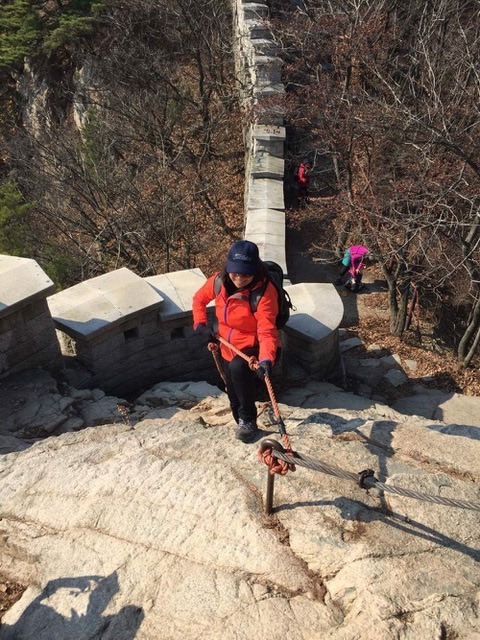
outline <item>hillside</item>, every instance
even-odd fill
[[[337,287],[344,305],[344,318],[341,325],[352,335],[358,335],[365,345],[377,345],[388,353],[397,353],[405,360],[416,361],[417,367],[411,378],[424,377],[433,378],[426,384],[431,388],[473,396],[480,396],[480,353],[475,357],[470,367],[464,368],[459,365],[452,346],[452,335],[448,327],[441,330],[432,316],[427,310],[417,307],[411,327],[400,339],[391,335],[387,285],[377,263],[365,269],[363,290],[359,294],[352,293],[342,287]],[[290,210],[287,232],[287,256],[289,276],[293,282],[335,282],[339,272],[339,262],[331,248],[334,240],[328,219],[318,218],[315,203],[307,210]],[[365,349],[358,349],[356,353],[360,359],[365,356]],[[411,385],[401,389],[398,393],[411,393]],[[390,390],[389,402],[395,401],[396,392]]]

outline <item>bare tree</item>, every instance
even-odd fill
[[[31,222],[37,229],[37,254],[43,264],[54,255],[70,256],[71,268],[63,284],[126,265],[142,275],[197,265],[210,270],[232,238],[240,234],[243,223],[242,182],[243,158],[242,137],[231,47],[231,7],[227,0],[161,2],[110,0],[95,37],[85,49],[79,46],[70,52],[69,64],[46,77],[50,89],[39,131],[19,128],[11,137],[9,162],[28,201],[33,202]],[[73,115],[78,99],[78,70],[88,69],[88,85],[82,89],[82,129],[73,127]]]
[[[283,12],[279,2],[273,7],[279,18],[276,32],[283,47],[287,73],[289,117],[303,144],[331,159],[336,180],[334,205],[339,245],[360,238],[371,247],[380,264],[388,284],[392,334],[402,336],[407,324],[411,292],[416,291],[422,304],[435,304],[439,323],[442,309],[462,306],[471,309],[469,322],[464,323],[458,353],[460,362],[467,365],[478,344],[478,314],[474,314],[479,294],[479,253],[478,198],[480,179],[476,158],[479,123],[478,97],[480,86],[478,67],[480,37],[479,4],[464,1],[425,3],[414,0],[403,4],[394,0],[358,2],[316,1],[307,2],[304,10]]]

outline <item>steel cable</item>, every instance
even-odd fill
[[[467,509],[471,510],[480,511],[480,504],[467,501],[436,496],[386,484],[376,479],[372,470],[368,470],[358,473],[350,472],[305,455],[292,451],[289,439],[282,419],[279,412],[278,406],[269,377],[265,375],[265,381],[270,397],[275,416],[278,422],[282,438],[286,446],[284,452],[269,446],[260,450],[258,454],[259,460],[264,462],[269,468],[270,473],[284,475],[290,470],[295,472],[295,465],[320,471],[339,478],[353,481],[364,489],[379,488],[386,492],[427,502]],[[251,369],[256,368],[256,359],[247,356],[221,337],[216,338],[230,348],[238,355],[249,362]],[[221,369],[215,349],[211,349],[220,373]]]
[[[372,473],[368,473],[362,478],[362,474],[366,472],[356,473],[350,472],[298,453],[294,451],[295,461],[296,465],[305,467],[313,470],[317,470],[342,479],[351,480],[365,489],[379,488],[386,492],[427,502],[462,508],[471,510],[480,511],[480,504],[468,501],[448,498],[426,494],[420,492],[386,484],[377,480]],[[277,449],[271,452],[273,457],[277,457],[282,460],[291,461],[291,457]]]

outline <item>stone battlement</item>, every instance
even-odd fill
[[[52,295],[55,286],[33,260],[0,255],[0,352],[2,356],[0,378],[22,370],[41,368],[54,372],[61,372],[76,387],[100,388],[110,393],[127,394],[163,381],[207,380],[218,383],[218,377],[212,357],[192,330],[192,297],[207,277],[198,269],[181,271],[143,278],[124,268],[94,278]],[[283,333],[284,355],[292,375],[292,357],[297,365],[295,375],[306,379],[323,377],[334,364],[338,346],[336,329],[342,318],[343,308],[340,299],[332,307],[332,284],[303,283],[286,287],[296,307]],[[325,345],[329,345],[333,357],[326,357]],[[9,296],[17,284],[16,294]],[[20,283],[29,284],[23,289]]]
[[[98,387],[109,393],[128,394],[162,381],[219,381],[212,357],[192,331],[192,296],[206,279],[199,268],[142,278],[125,267],[94,278],[55,294],[55,285],[34,260],[0,255],[0,379],[16,372],[39,367],[54,372],[62,371],[68,381],[78,387]],[[283,332],[283,375],[290,380],[322,379],[335,365],[339,356],[338,328],[343,316],[343,304],[333,285],[316,283],[291,284],[288,274],[285,243],[284,162],[285,129],[280,102],[271,99],[285,94],[281,79],[281,61],[276,55],[276,45],[268,23],[269,8],[265,2],[251,3],[234,0],[235,62],[242,85],[242,99],[246,105],[253,105],[253,120],[245,134],[245,237],[259,245],[261,259],[274,261],[281,265],[286,275],[284,284],[296,308]]]

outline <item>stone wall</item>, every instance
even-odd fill
[[[0,255],[0,378],[15,372],[38,367],[42,367],[53,372],[63,368],[63,363],[58,342],[56,338],[54,325],[45,299],[55,288],[54,284],[40,268],[34,260],[10,256]]]
[[[161,381],[205,380],[218,383],[220,379],[212,358],[198,337],[192,335],[192,296],[205,280],[204,273],[196,269],[165,274],[143,279],[125,268],[91,279],[59,293],[53,293],[54,285],[33,260],[0,255],[0,376],[35,367],[63,371],[66,378],[78,387],[99,387],[110,393],[125,395]],[[283,332],[283,357],[276,370],[283,368],[284,377],[296,380],[325,377],[336,364],[338,357],[338,328],[343,315],[343,303],[331,284],[301,283],[291,285],[287,266],[284,191],[284,143],[286,134],[282,114],[283,86],[281,82],[281,61],[276,55],[276,45],[268,23],[269,10],[267,3],[233,0],[235,60],[244,106],[253,107],[253,120],[244,132],[246,160],[245,189],[245,237],[258,245],[262,259],[278,262],[285,272],[285,286],[295,306],[290,320]]]
[[[66,378],[76,387],[99,387],[105,391],[119,395],[126,395],[165,380],[177,381],[206,379],[213,382],[219,382],[212,357],[198,337],[192,334],[192,296],[205,280],[203,273],[198,269],[175,272],[143,279],[125,267],[77,285],[50,297],[48,302],[56,327],[62,336],[68,336],[70,340],[62,338],[67,364]]]
[[[277,47],[268,23],[269,9],[266,3],[253,3],[234,0],[234,35],[237,76],[241,78],[242,98],[246,107],[253,108],[253,119],[244,132],[245,144],[245,237],[258,245],[261,257],[266,260],[273,260],[281,265],[288,281],[288,273],[285,249],[285,210],[283,185],[284,169],[284,151],[285,129],[283,125],[282,99],[285,92],[281,79],[281,61],[276,55]]]
[[[283,333],[283,344],[285,355],[284,375],[288,378],[324,378],[335,366],[339,358],[338,328],[343,316],[343,302],[332,284],[305,283],[291,287],[286,256],[286,234],[284,188],[284,143],[286,136],[282,105],[285,90],[281,80],[281,61],[277,54],[277,46],[269,25],[269,9],[267,3],[233,0],[237,72],[242,81],[242,97],[246,106],[253,107],[254,118],[245,131],[245,237],[258,245],[262,259],[276,261],[284,270],[286,287],[296,308]]]

